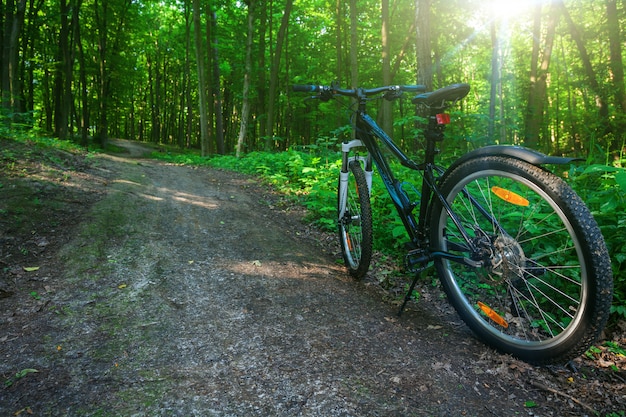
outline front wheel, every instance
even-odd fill
[[[579,196],[561,179],[538,167],[516,159],[494,156],[487,156],[468,160],[442,176],[440,183],[441,194],[452,210],[449,214],[441,201],[434,201],[431,216],[431,247],[434,252],[447,252],[469,261],[460,262],[438,257],[435,264],[444,289],[451,303],[468,326],[489,345],[527,361],[540,364],[564,362],[583,353],[597,338],[607,321],[612,299],[612,273],[607,249],[597,224]]]
[[[350,162],[348,172],[340,174],[338,193],[338,232],[342,255],[349,273],[355,278],[359,279],[364,276],[369,268],[372,254],[372,214],[370,202],[369,190],[364,172],[359,161],[355,160]]]

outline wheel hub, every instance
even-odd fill
[[[526,258],[523,250],[516,240],[508,236],[499,235],[493,244],[494,252],[494,256],[491,260],[491,264],[492,272],[503,277],[512,279],[520,277],[525,266]]]
[[[474,241],[478,248],[477,255],[475,258],[482,260],[485,267],[488,271],[488,276],[484,278],[492,283],[497,283],[506,280],[513,280],[522,277],[526,263],[526,259],[524,251],[516,240],[506,235],[500,235],[498,236],[481,236]]]

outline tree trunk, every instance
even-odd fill
[[[536,94],[537,82],[539,75],[539,69],[538,65],[541,45],[542,4],[538,2],[534,7],[533,14],[533,28],[532,35],[533,47],[531,53],[531,58],[529,74],[529,85],[528,98],[524,118],[524,142],[527,146],[532,143],[536,144],[538,141],[538,135],[531,135],[531,127],[536,119],[535,98]]]
[[[246,45],[245,62],[245,68],[243,90],[241,118],[240,128],[238,138],[236,149],[236,157],[240,159],[243,150],[247,133],[250,108],[249,97],[250,81],[250,77],[252,70],[252,64],[251,59],[254,31],[254,10],[255,4],[254,0],[250,0],[248,4],[247,31]]]
[[[495,139],[495,133],[496,111],[498,94],[497,94],[500,84],[500,68],[499,61],[500,49],[498,39],[496,19],[492,19],[490,26],[492,45],[491,72],[490,95],[489,109],[488,140],[489,142],[493,143]]]
[[[214,100],[215,118],[215,133],[217,153],[221,155],[225,154],[224,143],[224,132],[223,121],[222,102],[221,91],[220,74],[218,50],[217,27],[217,18],[216,14],[213,10],[211,13],[211,37],[213,69],[212,74],[213,74],[212,91]]]
[[[624,80],[624,71],[621,46],[622,46],[616,0],[606,0],[607,22],[610,46],[610,64],[614,95],[616,106],[622,113],[626,113],[626,96]],[[623,131],[623,126],[618,126],[615,130],[619,132]]]
[[[266,39],[268,22],[271,18],[271,12],[268,20],[267,5],[267,1],[261,0],[259,9],[260,11],[260,15],[258,20],[259,24],[258,37],[258,49],[259,53],[258,60],[258,71],[256,71],[258,75],[257,85],[257,108],[256,113],[261,116],[258,122],[259,124],[257,130],[259,132],[258,136],[264,136],[267,129],[267,99],[267,85],[266,56],[265,52],[267,48],[267,43]]]
[[[186,41],[185,46],[185,73],[183,73],[185,94],[185,106],[187,110],[185,131],[184,136],[184,147],[187,148],[191,147],[193,126],[193,111],[192,107],[190,74],[191,72],[191,59],[190,55],[191,47],[191,29],[189,0],[185,0],[184,4],[185,26],[185,37]]]
[[[540,145],[539,141],[544,119],[544,104],[546,97],[549,68],[552,52],[556,29],[560,14],[560,9],[557,5],[551,4],[549,13],[546,33],[544,49],[541,55],[541,62],[539,63],[539,54],[534,62],[539,65],[536,70],[530,72],[536,74],[534,79],[531,78],[531,88],[527,108],[525,120],[525,129],[524,144],[529,147],[538,149]],[[548,144],[546,143],[546,151],[548,151]]]
[[[80,141],[81,145],[86,147],[88,144],[89,120],[89,100],[86,70],[86,63],[84,50],[82,42],[81,31],[80,25],[77,24],[75,29],[76,31],[76,43],[78,50],[78,60],[80,68],[79,71],[79,78],[81,110],[80,119]],[[78,4],[82,5],[82,0],[79,0]],[[78,16],[75,18],[76,22],[78,23]],[[75,11],[78,15],[78,10]]]
[[[344,11],[343,6],[343,0],[336,0],[336,4],[335,8],[336,14],[336,35],[335,42],[336,64],[336,71],[337,81],[341,86],[343,79],[342,75],[343,67],[342,34],[344,29],[343,16]]]
[[[608,117],[609,113],[608,109],[606,93],[602,91],[593,68],[590,57],[587,51],[581,34],[579,29],[572,19],[565,5],[562,0],[558,0],[555,5],[559,6],[568,25],[572,38],[577,45],[585,73],[590,87],[595,96],[599,117],[599,126],[605,126],[604,134],[608,133],[609,128]]]
[[[148,80],[148,89],[147,93],[148,97],[148,104],[150,111],[150,125],[151,127],[149,139],[150,142],[155,142],[155,137],[158,130],[158,122],[156,116],[158,113],[158,108],[156,102],[158,101],[155,90],[158,88],[157,83],[158,77],[156,73],[157,72],[155,58],[148,54],[146,56],[146,64]]]
[[[433,90],[432,50],[430,34],[431,0],[416,0],[416,24],[418,73],[417,78],[417,83],[425,85],[428,90]]]
[[[350,59],[350,84],[351,88],[356,88],[359,86],[358,67],[358,19],[357,0],[350,0],[349,4],[350,14],[350,49],[349,53]],[[356,131],[352,129],[351,133],[353,140],[356,136]],[[356,105],[356,99],[352,99],[353,105]]]
[[[342,0],[336,0],[335,10],[336,12],[336,37],[335,41],[336,65],[336,75],[338,84],[343,87],[343,80],[342,73],[344,68],[343,61],[342,35],[344,30],[344,22],[343,18],[344,12],[344,4]],[[341,125],[341,102],[335,99],[335,106],[336,110],[335,114],[336,120],[336,125]],[[307,136],[310,137],[310,127],[307,131]]]
[[[100,10],[99,1],[95,0],[94,4],[96,25],[98,30],[98,52],[99,84],[98,88],[99,96],[99,120],[97,137],[102,148],[106,147],[108,139],[108,120],[107,116],[109,95],[108,88],[108,80],[107,57],[108,49],[108,1],[102,0],[102,10]]]
[[[389,85],[392,83],[391,74],[390,48],[389,31],[389,0],[382,0],[381,5],[381,14],[382,26],[381,30],[382,50],[382,71],[383,85]],[[378,118],[381,126],[386,133],[390,135],[393,133],[393,126],[391,101],[386,100],[381,100],[381,113]]]
[[[76,38],[76,34],[81,0],[76,2],[72,1],[68,4],[67,0],[60,0],[60,20],[61,24],[59,34],[58,65],[55,80],[55,134],[59,139],[64,140],[68,139],[69,131],[70,117],[73,106],[72,84],[73,78],[74,56],[73,49],[75,43],[71,41]]]
[[[208,153],[208,130],[207,107],[205,71],[203,49],[201,27],[200,4],[200,0],[193,0],[193,17],[195,36],[195,40],[196,58],[198,78],[199,100],[200,123],[201,139],[201,152],[202,156],[206,156]]]
[[[351,88],[357,88],[359,83],[358,78],[358,19],[357,0],[350,0],[350,73],[350,78]]]
[[[30,62],[38,56],[36,41],[39,37],[40,26],[37,18],[43,5],[43,0],[29,0],[25,20],[28,25],[24,27],[24,33],[22,37],[22,46],[21,69],[20,78],[23,91],[20,95],[23,96],[21,112],[32,112],[35,108],[35,97],[36,79],[35,72],[36,70],[34,65],[24,65],[25,62]],[[0,45],[2,45],[2,25],[0,22]]]
[[[19,44],[20,34],[24,24],[26,4],[26,0],[19,0],[17,1],[9,0],[5,6],[6,16],[3,38],[1,88],[2,92],[2,106],[11,112],[20,110],[20,99],[21,88],[19,76]]]
[[[271,150],[274,139],[274,122],[276,110],[276,101],[281,58],[283,46],[286,36],[285,36],[293,3],[293,0],[287,0],[285,6],[285,7],[276,41],[276,47],[274,51],[272,62],[272,67],[270,73],[269,95],[268,99],[267,118],[265,145],[265,150]]]

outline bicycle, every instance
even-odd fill
[[[573,163],[575,158],[549,156],[524,147],[508,145],[490,145],[468,152],[445,169],[434,163],[450,117],[444,111],[464,98],[470,91],[469,84],[455,84],[430,92],[423,86],[386,86],[369,89],[342,89],[337,86],[295,85],[293,91],[317,93],[312,97],[326,101],[343,96],[352,99],[354,139],[344,141],[341,146],[341,166],[338,190],[337,223],[341,250],[348,272],[355,278],[362,278],[369,269],[372,253],[372,230],[373,216],[370,202],[373,172],[375,166],[410,238],[404,263],[415,275],[398,313],[402,313],[423,271],[433,264],[449,301],[469,328],[482,340],[498,350],[534,364],[563,363],[585,352],[598,337],[608,319],[612,298],[612,274],[609,255],[598,225],[580,197],[561,179],[546,169],[545,165]],[[425,146],[422,162],[414,162],[367,113],[367,102],[376,99],[396,100],[405,92],[415,93],[411,103],[427,109],[427,124],[424,130]],[[420,174],[421,187],[397,179],[380,143],[405,167]]]

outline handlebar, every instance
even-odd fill
[[[385,93],[384,94],[384,98],[391,100],[398,97],[404,92],[423,92],[427,90],[426,86],[422,85],[399,85],[385,86],[368,89],[359,88],[353,89],[341,89],[335,86],[315,85],[293,85],[292,90],[296,92],[320,93],[319,98],[326,100],[332,99],[334,95],[339,95],[358,98],[364,98]]]

